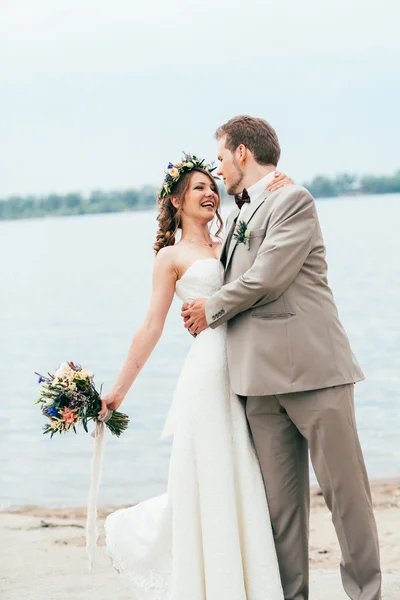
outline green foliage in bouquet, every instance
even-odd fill
[[[101,388],[99,393],[95,388],[93,381],[93,374],[74,362],[70,361],[61,364],[54,375],[50,374],[46,377],[37,373],[41,385],[39,398],[33,404],[41,404],[42,413],[51,421],[43,427],[43,434],[49,434],[51,438],[56,433],[66,433],[72,429],[76,433],[76,425],[81,422],[84,429],[88,433],[88,422],[97,420],[101,407]],[[113,411],[110,418],[105,424],[112,434],[118,436],[128,428],[129,417],[121,412]]]

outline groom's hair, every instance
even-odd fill
[[[233,118],[223,125],[218,128],[215,134],[216,139],[218,140],[226,136],[225,146],[233,153],[238,146],[242,144],[252,152],[256,161],[260,164],[268,164],[277,165],[280,157],[280,144],[276,133],[274,129],[268,122],[263,119],[245,115],[241,115]]]

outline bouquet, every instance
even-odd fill
[[[55,433],[66,433],[72,429],[77,434],[76,427],[81,422],[84,429],[88,433],[87,425],[90,420],[97,421],[102,407],[100,393],[96,389],[93,382],[94,375],[74,362],[70,361],[61,364],[53,375],[49,373],[47,377],[35,372],[39,377],[38,381],[41,385],[39,398],[33,404],[41,404],[42,413],[51,421],[43,427],[43,434],[49,434],[51,439]],[[129,420],[128,416],[120,412],[111,411],[111,415],[105,423],[112,434],[119,437],[127,428]]]

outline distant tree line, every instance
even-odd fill
[[[4,220],[41,217],[116,212],[138,210],[143,210],[155,207],[157,188],[152,186],[146,186],[139,189],[131,189],[123,191],[93,191],[87,198],[80,193],[58,194],[53,193],[45,196],[13,196],[0,201],[0,220]],[[304,184],[317,199],[347,195],[400,193],[400,170],[391,176],[378,176],[368,175],[360,177],[348,173],[340,174],[334,177],[317,176],[310,182]],[[221,190],[223,197],[225,192]]]
[[[343,173],[331,178],[324,176],[317,176],[310,182],[304,184],[316,198],[323,198],[357,194],[362,195],[396,193],[400,193],[400,170],[391,176],[381,176],[367,175],[360,177],[347,173]]]
[[[52,216],[76,215],[127,211],[145,209],[155,206],[155,201],[158,190],[152,186],[146,186],[139,189],[133,189],[122,191],[94,191],[86,198],[80,193],[56,194],[55,193],[44,196],[12,196],[0,202],[0,220]]]

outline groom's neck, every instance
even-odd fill
[[[270,173],[276,170],[276,166],[271,164],[265,165],[260,165],[259,163],[255,163],[248,166],[245,173],[244,178],[242,182],[243,188],[247,189],[262,179]]]

